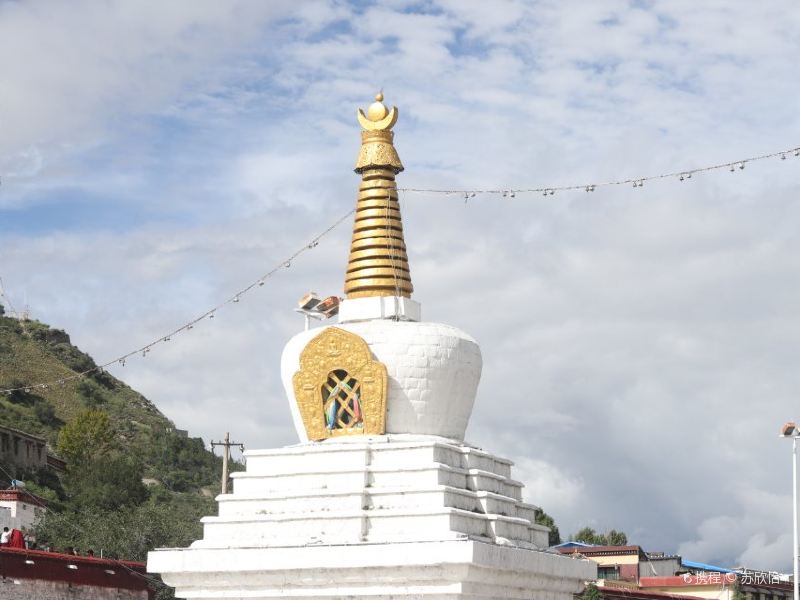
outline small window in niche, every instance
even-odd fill
[[[349,375],[345,369],[338,369],[330,372],[326,381],[322,387],[323,408],[326,427],[331,431],[336,430],[363,429],[363,417],[361,407],[361,395],[360,382]]]

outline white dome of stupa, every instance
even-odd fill
[[[345,323],[337,326],[364,338],[375,358],[386,366],[388,375],[388,392],[385,434],[431,435],[462,441],[470,418],[481,373],[482,362],[479,345],[471,337],[454,327],[436,323],[375,319],[365,321]],[[309,441],[297,404],[292,383],[293,374],[298,371],[300,354],[309,341],[321,333],[326,328],[316,328],[296,334],[288,343],[283,352],[281,366],[282,377],[290,403],[294,424],[301,441]]]

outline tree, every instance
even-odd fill
[[[612,529],[606,535],[606,545],[613,546],[624,546],[628,544],[626,533]]]
[[[585,588],[581,596],[582,600],[603,600],[603,597],[602,593],[594,583],[589,583]]]
[[[35,416],[39,421],[42,424],[49,427],[58,427],[64,424],[59,418],[57,418],[54,407],[45,400],[36,402],[33,407]]]
[[[733,585],[733,591],[732,600],[746,600],[746,594],[742,590],[741,582],[741,578],[737,577]]]
[[[599,541],[599,537],[593,528],[587,526],[578,531],[572,538],[576,541],[583,542],[589,544],[604,545]]]
[[[101,386],[94,381],[89,379],[84,379],[78,383],[76,390],[78,394],[82,399],[84,403],[88,408],[97,409],[98,406],[106,403],[106,399],[103,393]]]
[[[140,462],[129,456],[119,453],[114,446],[114,432],[111,426],[108,414],[102,411],[89,409],[79,413],[63,427],[58,436],[58,451],[67,462],[68,469],[63,481],[73,510],[90,509],[115,510],[125,506],[136,506],[147,500],[148,492],[142,481],[143,468]]]
[[[78,470],[92,459],[103,456],[112,449],[113,433],[109,419],[108,414],[102,411],[89,409],[79,413],[63,427],[58,436],[57,449],[62,458],[66,459],[69,469]]]
[[[548,545],[552,547],[561,543],[561,539],[559,530],[553,518],[541,509],[537,509],[535,512],[535,523],[546,526],[550,528],[550,531],[548,535]]]
[[[627,545],[628,542],[626,534],[624,532],[613,529],[604,534],[598,533],[592,528],[587,526],[581,529],[571,537],[573,540],[595,545],[608,546],[620,546]]]
[[[76,508],[89,510],[96,509],[113,511],[128,506],[138,506],[148,498],[148,490],[142,482],[143,467],[126,456],[118,455],[102,456],[83,464],[81,471],[70,471],[66,481],[71,498],[71,505]]]

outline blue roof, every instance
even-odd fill
[[[552,548],[581,547],[593,547],[597,545],[576,541],[568,541],[551,547]]]
[[[732,573],[737,572],[731,569],[714,565],[682,559],[682,565],[688,568],[692,569],[696,569],[714,572],[727,573]]]

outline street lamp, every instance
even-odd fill
[[[798,519],[797,496],[797,441],[800,436],[800,430],[795,423],[790,421],[783,425],[780,435],[785,438],[792,438],[792,449],[793,454],[792,465],[793,499],[793,600],[800,600],[800,596],[798,592],[798,564],[800,560],[798,556]]]

